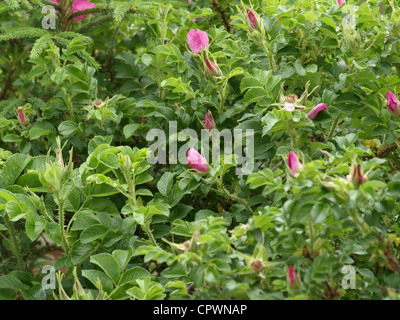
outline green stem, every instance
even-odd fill
[[[71,117],[71,120],[75,121],[75,116],[73,112],[73,108],[72,101],[70,95],[68,95],[65,88],[61,88],[62,93],[63,92],[66,104],[67,104],[68,111]]]
[[[296,131],[293,129],[287,128],[288,131],[290,136],[291,142],[291,146],[292,148],[296,148],[297,141],[296,140]]]
[[[24,265],[24,264],[19,248],[17,239],[15,234],[15,230],[13,225],[9,219],[8,215],[7,214],[4,216],[4,220],[10,236],[9,242],[11,249],[12,252],[17,259],[18,264],[22,269]]]
[[[271,52],[267,46],[265,42],[266,41],[262,41],[262,48],[265,52],[268,58],[269,62],[269,69],[272,70],[273,74],[276,70],[276,64],[273,56]]]
[[[360,230],[363,235],[367,235],[369,231],[369,227],[364,220],[363,222],[362,220],[358,213],[354,210],[350,210],[349,213],[350,213],[350,217],[356,222],[359,227]]]
[[[212,190],[222,195],[226,195],[227,196],[233,200],[234,200],[241,203],[247,210],[253,213],[254,213],[250,206],[248,204],[246,200],[236,196],[229,193],[229,191],[224,188],[226,187],[222,187],[222,193],[220,190],[213,188],[212,189]]]
[[[150,229],[150,223],[145,223],[142,227],[145,232],[148,236],[152,244],[157,247],[158,245]]]
[[[218,111],[218,113],[222,113],[224,105],[224,102],[225,98],[223,93],[224,89],[222,86],[221,89],[219,93],[220,97],[220,105]]]
[[[327,140],[328,141],[334,136],[337,125],[339,121],[339,116],[335,118],[333,123],[329,134]]]
[[[128,198],[131,203],[136,207],[137,207],[136,194],[135,183],[135,179],[134,175],[132,176],[130,172],[125,172],[124,170],[123,174],[126,181],[128,185]]]
[[[310,235],[310,243],[311,253],[313,257],[314,255],[314,233],[313,224],[311,219],[308,219],[308,223]]]
[[[84,206],[88,200],[92,199],[93,198],[89,195],[84,201],[81,206],[78,210],[79,211],[76,211],[70,220],[67,226],[66,230],[66,234],[68,234],[73,221],[74,221],[74,217],[84,208]]]
[[[64,219],[64,202],[59,195],[56,195],[57,199],[59,212],[59,223],[62,239],[62,245],[65,253],[67,254],[69,250],[68,242],[67,241],[65,232]]]

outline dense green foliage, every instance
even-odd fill
[[[335,0],[200,0],[92,1],[97,7],[68,14],[72,1],[4,0],[0,7],[0,299],[400,299],[400,172],[400,112],[388,108],[387,93],[400,94],[400,4],[388,0],[347,1],[339,6]],[[254,168],[252,173],[237,175],[238,161],[227,164],[222,156],[208,166],[208,172],[199,172],[184,162],[150,164],[146,155],[154,142],[145,138],[151,129],[158,128],[167,133],[174,122],[178,131],[189,128],[200,134],[208,111],[217,130],[254,129]],[[210,45],[199,55],[189,48],[187,35],[192,28],[206,31]],[[57,272],[57,289],[42,289],[42,265],[51,263]],[[57,17],[56,30],[42,28],[42,6],[54,5]],[[345,288],[343,266],[353,266],[355,273],[355,288]],[[328,107],[313,118],[308,112],[321,103]],[[294,171],[287,155],[296,154],[300,163]],[[187,138],[174,137],[167,145],[187,143]],[[57,258],[49,259],[48,253],[61,252]]]

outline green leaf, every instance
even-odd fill
[[[2,275],[4,276],[0,276],[0,289],[11,289],[20,291],[28,289],[28,286],[22,283],[19,279],[14,276],[10,275]]]
[[[23,218],[27,213],[28,212],[23,212],[23,210],[19,203],[18,203],[15,201],[10,201],[6,203],[5,210],[9,217],[11,221],[17,221]]]
[[[301,61],[300,60],[296,60],[295,64],[295,68],[298,75],[299,74],[300,76],[304,76],[306,75],[306,71],[301,63]]]
[[[157,184],[157,187],[159,191],[163,196],[167,196],[171,189],[173,184],[173,179],[175,175],[175,173],[167,172],[165,172],[161,177]]]
[[[138,279],[149,277],[151,276],[151,273],[145,269],[144,269],[140,267],[134,267],[134,268],[127,270],[121,277],[119,285],[127,282],[132,282]]]
[[[123,272],[124,271],[132,256],[132,250],[114,250],[112,253],[113,257],[115,258],[118,263],[120,267],[121,272]]]
[[[60,226],[58,223],[52,222],[48,222],[46,225],[45,230],[46,234],[55,244],[60,246],[62,243],[62,236]]]
[[[153,180],[153,176],[151,175],[147,172],[144,172],[142,173],[136,177],[135,181],[135,185],[138,185],[146,183]]]
[[[45,229],[46,224],[46,220],[43,216],[33,215],[31,214],[27,216],[27,217],[25,225],[25,228],[27,236],[32,240],[30,241],[35,241],[39,236],[44,229]]]
[[[30,162],[31,158],[29,155],[25,154],[14,154],[6,160],[3,170],[3,175],[4,181],[7,186],[10,185],[14,184],[18,177],[23,171],[29,162]]]
[[[6,134],[2,139],[3,142],[10,143],[14,143],[14,142],[18,143],[22,141],[22,140],[21,136],[14,134]]]
[[[130,138],[136,131],[140,126],[141,128],[141,124],[129,124],[124,126],[123,131],[125,138],[126,139]]]
[[[89,227],[83,230],[81,234],[80,239],[83,244],[89,243],[103,237],[105,233],[108,229],[106,226],[100,224],[96,224]]]
[[[36,127],[32,127],[29,131],[30,140],[35,140],[43,136],[46,136],[50,134],[51,132],[50,130],[46,130],[42,128]]]
[[[273,216],[261,215],[259,216],[255,216],[253,217],[254,221],[254,226],[264,231],[268,229],[274,228],[276,226],[271,222],[273,222],[275,218]]]
[[[114,284],[118,284],[120,276],[121,270],[120,271],[120,266],[116,260],[112,255],[105,253],[101,253],[91,257],[90,260],[91,263],[95,264],[101,268],[113,282]]]
[[[82,276],[86,278],[100,291],[100,287],[98,283],[98,279],[100,281],[102,289],[110,294],[114,288],[112,281],[110,280],[106,274],[99,270],[83,270],[82,272]]]
[[[92,243],[84,244],[79,240],[73,243],[70,251],[69,256],[73,265],[77,265],[81,263],[87,259],[92,252],[91,252],[94,247],[95,244]]]
[[[58,130],[62,136],[68,136],[72,134],[77,130],[78,130],[78,125],[74,122],[70,120],[66,120],[68,121],[64,121],[58,126]]]
[[[92,139],[91,139],[88,145],[88,153],[91,154],[98,146],[103,145],[110,145],[112,141],[112,137],[108,136],[96,136]]]

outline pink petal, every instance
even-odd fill
[[[204,122],[206,127],[210,130],[215,127],[215,124],[212,119],[209,113],[206,113]]]
[[[254,12],[248,9],[246,9],[248,16],[248,17],[252,24],[255,29],[257,28],[256,16],[255,16]],[[259,21],[258,17],[257,20]]]
[[[24,124],[24,113],[21,107],[19,108],[18,109],[19,119],[22,124]]]
[[[193,29],[188,32],[187,37],[188,44],[191,50],[198,54],[199,54],[208,47],[209,41],[209,39],[207,33],[198,29]]]
[[[387,105],[390,111],[397,116],[397,111],[399,103],[399,102],[396,96],[390,91],[388,92],[387,93]]]
[[[293,173],[294,174],[296,173],[298,168],[302,168],[303,166],[300,162],[297,156],[294,151],[291,151],[288,156],[288,165],[291,170]]]
[[[295,109],[294,105],[287,102],[285,102],[284,109],[288,111],[294,111]]]
[[[314,120],[315,117],[323,110],[327,110],[328,108],[326,104],[324,103],[320,103],[311,110],[307,115],[309,119]]]
[[[75,0],[73,3],[73,13],[89,9],[96,8],[96,4],[92,3],[87,0]],[[73,19],[75,22],[86,18],[88,16],[86,15],[82,15],[77,17],[76,17]]]
[[[291,286],[294,286],[294,279],[295,277],[298,283],[299,279],[299,278],[296,272],[293,267],[294,266],[289,266],[288,275],[288,276]]]
[[[205,61],[208,68],[213,74],[218,74],[219,68],[217,65],[212,62],[207,58],[205,58]],[[208,71],[207,72],[208,74]]]
[[[208,172],[208,168],[206,160],[202,157],[200,153],[197,152],[194,148],[190,148],[187,154],[188,165],[194,169],[201,172]]]

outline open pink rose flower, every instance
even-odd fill
[[[399,102],[396,96],[390,91],[388,92],[387,93],[387,105],[390,111],[397,117],[398,111]]]
[[[197,29],[193,29],[188,32],[187,37],[188,44],[191,50],[196,53],[200,54],[207,48],[209,43],[209,39],[207,33],[201,30]]]
[[[314,119],[319,113],[320,112],[328,109],[327,105],[324,103],[320,103],[311,110],[307,115],[309,119],[314,120]]]
[[[340,6],[342,3],[343,5],[344,0],[337,0],[337,4]]]
[[[194,169],[201,172],[208,172],[208,168],[206,160],[204,159],[198,151],[193,148],[190,148],[187,154],[188,165]]]
[[[293,151],[291,151],[288,156],[288,165],[294,175],[296,173],[298,169],[303,167],[303,166],[300,162],[295,152]]]
[[[206,113],[204,123],[206,127],[210,130],[214,128],[215,128],[215,124],[211,117],[209,113]]]
[[[96,4],[92,3],[87,0],[74,0],[72,6],[72,12],[74,13],[76,12],[94,8],[96,8]],[[88,16],[86,15],[83,15],[75,17],[72,19],[76,22],[80,20],[84,19]],[[58,1],[56,0],[50,0],[54,3],[58,4]]]
[[[86,0],[75,0],[73,4],[73,13],[84,10],[96,8],[96,5]],[[75,16],[74,21],[78,21],[84,19],[86,19],[87,15],[82,15],[77,17],[76,18]]]

